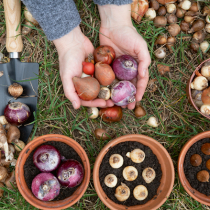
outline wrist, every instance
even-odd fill
[[[121,6],[113,5],[104,5],[102,6],[98,5],[101,21],[101,27],[109,28],[114,27],[121,25],[132,25],[131,16],[131,5],[129,4],[125,4],[127,5],[119,5]]]
[[[72,31],[60,38],[59,39],[53,40],[53,42],[55,45],[59,55],[64,54],[65,54],[67,50],[68,50],[73,46],[77,45],[77,44],[81,43],[82,39],[83,41],[84,36],[79,26],[78,26],[72,30]]]

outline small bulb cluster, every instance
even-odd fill
[[[122,202],[127,200],[129,198],[130,194],[130,189],[126,184],[122,183],[118,186],[115,191],[115,196],[117,200]],[[132,162],[140,164],[141,163],[145,160],[145,153],[142,149],[137,148],[129,152],[126,153],[126,156],[131,159]],[[126,166],[123,170],[122,175],[125,180],[131,182],[137,179],[139,175],[138,170],[133,166]],[[133,195],[136,199],[140,201],[146,199],[148,195],[148,191],[146,187],[143,185],[137,185],[133,191]],[[112,154],[109,159],[109,163],[110,165],[113,169],[117,169],[123,166],[124,162],[122,155],[118,154]],[[145,183],[149,184],[150,183],[155,179],[156,175],[155,171],[152,167],[148,167],[143,170],[142,174],[143,180],[144,178]],[[106,186],[111,188],[116,187],[116,186],[118,182],[118,178],[113,174],[109,174],[105,177],[104,182]]]
[[[209,172],[206,170],[202,170],[198,172],[196,176],[198,181],[201,182],[209,182]],[[201,165],[202,161],[202,157],[198,154],[193,154],[190,158],[190,162],[192,166],[197,167]],[[210,143],[204,143],[201,147],[201,152],[206,155],[210,155]],[[206,167],[209,171],[210,170],[210,159],[206,161]]]
[[[204,63],[200,70],[201,71],[196,71],[196,76],[193,81],[190,85],[191,89],[191,93],[192,99],[194,103],[200,110],[200,112],[204,114],[209,116],[210,114],[210,89],[209,85],[210,77],[210,62],[208,61]]]

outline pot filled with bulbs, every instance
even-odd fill
[[[190,139],[184,146],[181,151],[179,156],[178,163],[178,172],[179,178],[184,188],[190,196],[199,202],[206,205],[210,205],[209,175],[210,167],[210,131],[206,131],[198,134]]]
[[[208,119],[210,119],[210,81],[210,59],[206,59],[208,60],[203,61],[195,70],[191,76],[188,82],[186,90],[187,96],[189,101],[198,112],[202,115]]]
[[[174,167],[170,156],[165,148],[157,141],[147,136],[136,134],[132,134],[116,138],[108,143],[101,151],[98,156],[94,165],[93,176],[93,180],[96,191],[100,199],[106,206],[112,210],[120,210],[124,209],[133,210],[142,210],[140,209],[149,210],[159,208],[168,198],[172,190],[174,182]]]

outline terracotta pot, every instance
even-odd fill
[[[192,188],[185,175],[184,170],[184,162],[186,154],[190,147],[195,143],[200,140],[204,138],[210,138],[210,131],[208,131],[200,133],[193,137],[185,144],[180,153],[178,161],[178,172],[179,178],[184,188],[190,196],[199,202],[203,204],[208,205],[210,206],[210,197],[203,194]]]
[[[102,202],[109,208],[112,210],[153,210],[158,208],[166,201],[170,194],[172,190],[174,182],[174,167],[170,156],[167,151],[160,143],[153,139],[149,137],[143,135],[135,134],[126,135],[113,140],[108,143],[101,151],[98,156],[94,165],[93,176],[94,185],[97,193]],[[143,144],[149,147],[157,157],[161,166],[162,174],[161,182],[156,194],[155,198],[149,201],[143,205],[139,205],[128,207],[124,205],[117,204],[108,198],[104,192],[100,184],[99,177],[99,171],[100,165],[104,157],[109,150],[109,149],[122,142],[126,142],[127,141],[135,141]]]
[[[201,112],[200,111],[199,109],[195,104],[192,98],[191,92],[191,88],[190,85],[194,79],[196,75],[195,73],[196,71],[201,69],[201,68],[205,62],[210,61],[210,58],[206,60],[201,63],[195,70],[188,81],[186,89],[186,92],[188,100],[195,109],[202,115],[208,119],[210,119],[210,116],[205,115]]]
[[[86,190],[88,186],[90,179],[90,165],[89,160],[83,148],[75,141],[67,136],[55,134],[51,134],[47,135],[41,136],[28,143],[26,146],[21,152],[18,158],[16,166],[16,175],[15,173],[17,185],[19,190],[22,195],[30,204],[39,209],[50,210],[58,210],[67,208],[73,205],[74,204],[82,197]],[[75,192],[69,197],[63,200],[46,202],[40,200],[35,197],[32,192],[28,187],[25,181],[24,174],[24,165],[26,161],[26,160],[32,151],[38,146],[44,143],[45,143],[49,141],[57,141],[65,143],[70,146],[77,152],[81,159],[83,164],[85,173],[84,178],[82,182]]]

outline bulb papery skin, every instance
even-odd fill
[[[111,93],[111,98],[115,105],[120,106],[124,106],[135,101],[136,89],[134,85],[131,82],[127,81],[121,81],[118,83],[112,88]]]
[[[210,65],[208,66],[203,66],[201,69],[201,73],[203,76],[208,78],[209,76],[210,78]]]
[[[125,80],[129,81],[133,79],[137,76],[138,72],[138,64],[137,62],[132,56],[128,55],[122,55],[114,60],[113,65],[113,70],[116,76],[119,80]]]
[[[60,185],[57,179],[53,174],[49,173],[40,173],[33,179],[31,188],[34,195],[40,200],[46,201],[50,201],[52,200],[59,195],[60,191]]]
[[[210,105],[204,105],[206,104],[202,105],[200,109],[201,113],[205,114],[206,115],[210,115]]]
[[[160,59],[162,59],[166,57],[166,49],[164,48],[160,48],[155,51],[155,56]]]
[[[59,181],[62,186],[66,186],[70,188],[74,187],[80,184],[82,181],[84,177],[84,170],[82,165],[77,161],[73,159],[69,159],[61,163],[57,171],[57,177]]]
[[[156,118],[152,116],[152,117],[149,118],[147,122],[147,126],[148,125],[152,127],[158,127],[158,122]]]
[[[50,145],[40,145],[36,150],[33,155],[33,162],[34,164],[40,171],[45,172],[50,172],[54,170],[59,166],[61,159],[60,152],[54,147]]]
[[[201,97],[203,92],[204,91],[196,90],[194,88],[194,91],[193,89],[191,93],[192,97],[192,98],[196,106],[200,108],[203,104]]]
[[[153,20],[156,16],[156,12],[153,8],[149,8],[145,14],[145,17],[149,19],[149,20]]]
[[[210,33],[210,23],[206,24],[205,28],[206,32]]]
[[[89,119],[96,119],[98,117],[99,113],[99,111],[97,107],[89,107],[87,110],[89,117]]]
[[[167,4],[166,3],[167,12],[170,13],[175,13],[176,11],[176,5],[174,4],[169,4],[171,3]]]
[[[192,83],[190,85],[191,89],[202,90],[206,88],[207,86],[208,88],[208,82],[207,78],[202,76],[197,76],[199,77],[196,77]]]
[[[201,43],[200,46],[201,49],[204,55],[209,49],[209,45],[208,41],[205,41]]]
[[[187,0],[185,0],[181,2],[178,6],[185,10],[189,10],[191,6],[191,1]]]
[[[207,15],[206,18],[206,22],[209,23],[210,23],[210,15]]]

